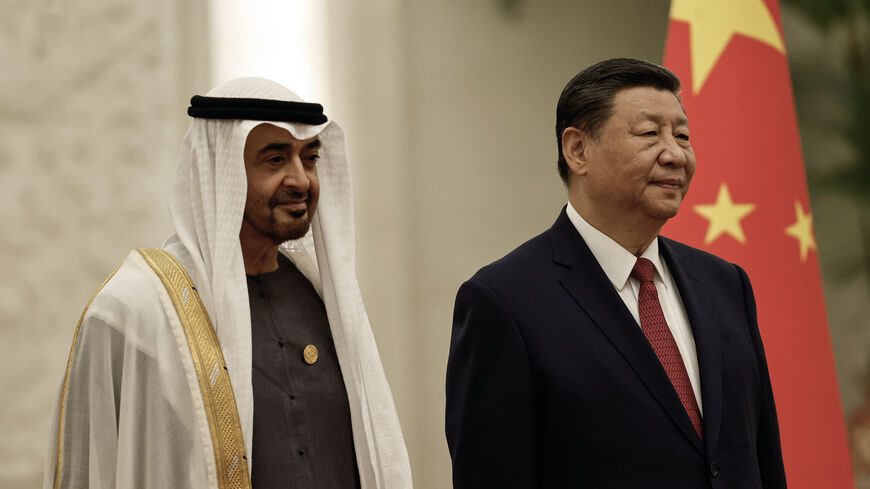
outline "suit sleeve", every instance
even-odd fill
[[[501,298],[483,283],[472,279],[461,286],[456,299],[446,381],[446,434],[453,465],[454,489],[465,489],[486,487],[513,488],[536,488],[536,442],[533,386],[525,344],[515,320]]]
[[[773,393],[765,354],[758,326],[756,304],[750,281],[745,271],[735,264],[741,280],[746,308],[748,322],[759,369],[761,384],[761,409],[756,444],[758,463],[764,489],[783,489],[787,487],[781,448],[779,429]]]

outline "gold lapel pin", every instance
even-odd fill
[[[312,365],[316,363],[318,359],[319,353],[317,348],[312,344],[308,344],[303,350],[303,359],[307,364]]]

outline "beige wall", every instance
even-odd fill
[[[76,322],[93,291],[133,247],[158,246],[169,229],[165,201],[178,144],[186,126],[185,101],[191,92],[207,84],[202,1],[72,1],[21,1],[0,3],[0,163],[0,271],[0,328],[0,488],[40,488],[50,419]]]

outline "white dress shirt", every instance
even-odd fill
[[[654,266],[654,279],[657,292],[664,316],[684,362],[700,411],[703,416],[703,407],[701,399],[700,378],[695,343],[687,315],[678,290],[671,274],[664,260],[660,257],[658,240],[654,239],[641,256],[650,260]],[[638,258],[615,241],[585,221],[569,202],[567,206],[567,215],[590,249],[639,326],[638,298],[640,281],[630,275]]]

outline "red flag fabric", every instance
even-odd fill
[[[767,355],[779,417],[785,467],[791,489],[855,488],[830,339],[791,84],[777,0],[673,0],[664,63],[683,80],[683,102],[690,121],[691,140],[697,157],[697,172],[679,214],[666,225],[661,234],[712,252],[745,268],[752,281],[757,302],[759,323]]]

